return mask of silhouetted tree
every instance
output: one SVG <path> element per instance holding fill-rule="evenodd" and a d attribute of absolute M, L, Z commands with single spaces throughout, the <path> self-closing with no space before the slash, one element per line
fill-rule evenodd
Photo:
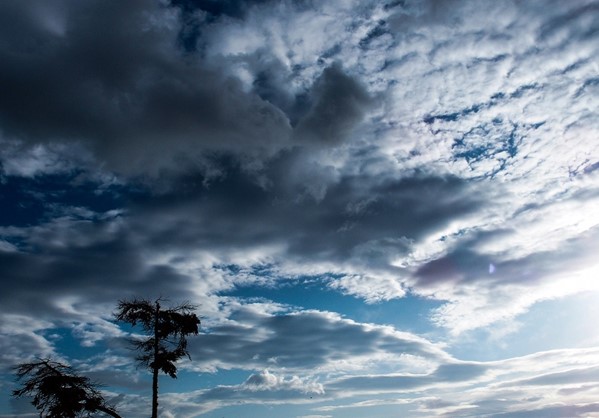
<path fill-rule="evenodd" d="M 172 378 L 176 378 L 177 369 L 174 363 L 184 356 L 190 357 L 187 348 L 187 335 L 197 335 L 199 331 L 200 319 L 193 313 L 195 306 L 185 303 L 169 309 L 162 309 L 159 299 L 154 302 L 142 299 L 135 299 L 131 301 L 120 301 L 115 316 L 117 320 L 126 322 L 134 326 L 139 324 L 147 334 L 147 338 L 133 341 L 134 348 L 142 353 L 136 359 L 142 364 L 150 368 L 153 374 L 152 389 L 153 393 L 152 402 L 152 418 L 157 418 L 158 402 L 158 375 L 160 370 Z"/>
<path fill-rule="evenodd" d="M 40 411 L 40 417 L 57 418 L 66 418 L 89 417 L 92 413 L 101 412 L 116 418 L 121 418 L 114 408 L 108 405 L 101 394 L 97 389 L 97 384 L 91 382 L 89 378 L 77 375 L 70 366 L 47 359 L 41 359 L 37 361 L 21 364 L 14 369 L 17 379 L 22 382 L 22 388 L 13 391 L 13 397 L 20 397 L 25 395 L 33 396 L 32 404 Z"/>

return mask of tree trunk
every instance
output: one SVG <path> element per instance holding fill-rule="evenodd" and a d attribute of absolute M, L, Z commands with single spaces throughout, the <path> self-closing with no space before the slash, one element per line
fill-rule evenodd
<path fill-rule="evenodd" d="M 154 366 L 153 373 L 153 380 L 152 387 L 153 391 L 152 406 L 152 418 L 157 418 L 158 416 L 158 368 Z"/>
<path fill-rule="evenodd" d="M 152 388 L 153 392 L 152 401 L 152 418 L 158 418 L 158 375 L 159 369 L 158 365 L 159 345 L 158 333 L 159 325 L 159 321 L 160 305 L 158 301 L 156 301 L 156 309 L 154 321 L 154 359 Z"/>

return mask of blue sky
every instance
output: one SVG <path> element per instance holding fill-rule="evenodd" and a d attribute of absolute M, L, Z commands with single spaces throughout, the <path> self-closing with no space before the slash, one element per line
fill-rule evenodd
<path fill-rule="evenodd" d="M 11 400 L 12 366 L 37 357 L 52 357 L 103 383 L 105 395 L 125 417 L 148 416 L 150 375 L 136 366 L 126 341 L 132 330 L 112 321 L 118 300 L 135 297 L 195 303 L 203 322 L 200 335 L 190 340 L 191 361 L 181 361 L 178 380 L 161 379 L 160 407 L 162 417 L 352 418 L 357 417 L 587 417 L 599 415 L 599 265 L 596 258 L 599 245 L 599 3 L 595 0 L 551 1 L 406 1 L 144 0 L 126 2 L 44 0 L 0 2 L 0 278 L 0 417 L 36 417 L 27 399 Z"/>

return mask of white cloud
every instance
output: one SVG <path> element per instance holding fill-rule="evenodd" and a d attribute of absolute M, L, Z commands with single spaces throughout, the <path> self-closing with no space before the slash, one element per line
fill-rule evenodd
<path fill-rule="evenodd" d="M 310 311 L 275 312 L 270 305 L 254 303 L 241 305 L 229 312 L 227 320 L 220 324 L 212 324 L 198 341 L 190 341 L 191 357 L 199 359 L 188 366 L 196 369 L 212 371 L 219 368 L 230 369 L 238 368 L 249 369 L 267 368 L 276 371 L 297 371 L 310 370 L 314 373 L 341 373 L 384 368 L 396 370 L 417 371 L 430 369 L 438 362 L 449 358 L 439 345 L 410 333 L 398 331 L 388 326 L 361 323 L 346 319 L 332 312 Z M 312 348 L 308 351 L 304 350 L 307 344 Z M 264 306 L 271 311 L 265 311 Z"/>
<path fill-rule="evenodd" d="M 27 315 L 9 314 L 5 314 L 0 315 L 0 356 L 0 368 L 3 372 L 7 372 L 9 368 L 20 362 L 29 360 L 35 356 L 45 357 L 50 356 L 56 356 L 55 347 L 51 340 L 44 336 L 42 331 L 53 328 L 52 322 L 32 318 Z"/>
<path fill-rule="evenodd" d="M 296 390 L 301 392 L 322 394 L 324 391 L 322 385 L 315 382 L 307 382 L 296 376 L 287 379 L 283 376 L 276 376 L 265 369 L 259 373 L 251 375 L 243 384 L 243 389 L 251 391 L 274 390 Z"/>
<path fill-rule="evenodd" d="M 451 361 L 441 364 L 431 372 L 422 374 L 410 374 L 352 375 L 340 378 L 320 375 L 318 383 L 308 378 L 286 377 L 264 370 L 252 375 L 243 383 L 183 394 L 168 394 L 164 396 L 164 406 L 178 416 L 196 416 L 190 411 L 204 412 L 236 404 L 248 405 L 255 403 L 274 405 L 285 403 L 311 405 L 312 411 L 325 413 L 338 410 L 374 408 L 381 406 L 401 406 L 406 413 L 423 413 L 428 416 L 447 416 L 474 417 L 484 415 L 501 416 L 505 414 L 527 416 L 528 411 L 548 411 L 555 405 L 578 405 L 584 410 L 584 405 L 592 406 L 597 393 L 596 386 L 599 376 L 595 371 L 597 359 L 597 349 L 570 349 L 543 352 L 532 355 L 491 362 L 470 363 Z"/>

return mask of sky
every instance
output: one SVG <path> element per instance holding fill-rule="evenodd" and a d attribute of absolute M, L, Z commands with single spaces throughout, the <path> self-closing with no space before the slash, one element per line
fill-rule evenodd
<path fill-rule="evenodd" d="M 136 364 L 126 341 L 135 330 L 113 321 L 118 300 L 166 298 L 165 304 L 194 303 L 202 322 L 200 335 L 189 339 L 190 360 L 180 361 L 178 379 L 160 378 L 160 416 L 190 418 L 599 417 L 599 8 L 599 0 L 544 1 L 438 0 L 132 0 L 124 2 L 99 0 L 0 1 L 0 417 L 37 417 L 28 399 L 12 399 L 15 364 L 49 356 L 102 383 L 105 396 L 125 417 L 148 416 L 152 376 Z"/>

